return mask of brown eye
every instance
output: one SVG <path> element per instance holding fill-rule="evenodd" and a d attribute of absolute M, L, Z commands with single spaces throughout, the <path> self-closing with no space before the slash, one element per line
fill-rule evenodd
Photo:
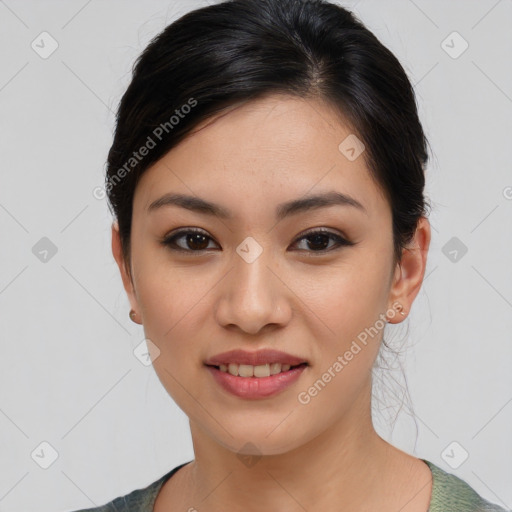
<path fill-rule="evenodd" d="M 212 239 L 201 230 L 190 229 L 186 230 L 183 230 L 171 236 L 165 238 L 162 242 L 165 246 L 169 246 L 171 249 L 186 252 L 199 252 L 208 249 L 208 241 Z M 183 240 L 182 244 L 177 244 L 178 240 Z"/>
<path fill-rule="evenodd" d="M 297 239 L 295 243 L 299 242 L 303 240 L 308 240 L 306 250 L 309 252 L 328 252 L 344 246 L 351 246 L 356 244 L 347 240 L 336 233 L 325 230 L 316 230 L 302 235 L 301 237 Z M 335 241 L 332 247 L 328 248 L 330 241 Z"/>

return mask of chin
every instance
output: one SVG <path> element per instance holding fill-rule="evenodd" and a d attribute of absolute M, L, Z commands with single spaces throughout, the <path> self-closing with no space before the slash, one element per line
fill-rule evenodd
<path fill-rule="evenodd" d="M 290 427 L 281 425 L 277 428 L 278 423 L 269 428 L 263 425 L 260 429 L 255 424 L 245 429 L 239 427 L 235 429 L 228 423 L 223 424 L 231 436 L 223 430 L 212 437 L 218 444 L 238 455 L 259 456 L 264 456 L 279 455 L 287 453 L 299 447 L 307 441 L 300 438 L 304 431 L 297 432 L 297 437 L 290 431 Z"/>

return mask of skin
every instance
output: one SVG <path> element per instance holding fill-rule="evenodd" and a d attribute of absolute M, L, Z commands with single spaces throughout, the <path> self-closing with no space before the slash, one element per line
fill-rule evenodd
<path fill-rule="evenodd" d="M 401 265 L 393 265 L 391 209 L 380 189 L 371 178 L 362 155 L 350 162 L 337 147 L 352 132 L 331 107 L 318 100 L 273 95 L 232 108 L 200 125 L 195 131 L 143 174 L 134 195 L 130 267 L 123 256 L 116 223 L 112 227 L 112 247 L 130 303 L 146 335 L 159 350 L 150 347 L 154 368 L 165 389 L 189 418 L 195 458 L 162 487 L 153 510 L 249 511 L 382 510 L 407 512 L 427 510 L 431 494 L 431 472 L 424 462 L 390 445 L 377 434 L 371 421 L 371 371 L 382 340 L 382 328 L 353 358 L 308 404 L 299 403 L 297 394 L 308 390 L 365 329 L 375 325 L 381 314 L 392 324 L 406 319 L 391 308 L 399 302 L 407 315 L 423 281 L 430 238 L 430 222 L 422 217 L 411 245 L 403 252 Z M 252 351 L 272 347 L 301 357 L 310 363 L 297 382 L 274 397 L 249 401 L 230 394 L 217 385 L 203 363 L 210 356 L 236 348 Z M 346 193 L 362 203 L 367 213 L 353 207 L 336 205 L 297 214 L 276 222 L 273 212 L 279 203 L 331 190 Z M 169 205 L 149 213 L 146 207 L 167 192 L 195 195 L 233 211 L 230 221 Z M 202 229 L 208 237 L 203 245 L 188 244 L 185 236 L 176 242 L 190 252 L 178 252 L 160 243 L 172 231 L 189 227 Z M 318 242 L 302 237 L 310 228 L 323 228 L 346 237 L 356 245 L 336 247 L 335 240 L 324 238 L 329 247 L 321 253 Z M 264 252 L 249 264 L 235 250 L 248 235 L 255 239 Z M 241 460 L 240 454 L 253 455 L 250 465 Z M 193 253 L 195 247 L 208 249 Z"/>

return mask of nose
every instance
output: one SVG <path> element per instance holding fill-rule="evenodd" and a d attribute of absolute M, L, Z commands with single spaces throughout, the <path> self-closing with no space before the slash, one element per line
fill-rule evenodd
<path fill-rule="evenodd" d="M 237 328 L 246 333 L 257 334 L 264 329 L 272 326 L 276 328 L 284 326 L 290 321 L 292 310 L 290 302 L 292 293 L 284 283 L 282 278 L 264 251 L 255 261 L 249 262 L 235 254 L 234 267 L 221 283 L 220 294 L 216 309 L 216 318 L 218 323 L 226 328 Z"/>

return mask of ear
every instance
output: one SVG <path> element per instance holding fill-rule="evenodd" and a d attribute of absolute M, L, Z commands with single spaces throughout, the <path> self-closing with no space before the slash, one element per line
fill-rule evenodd
<path fill-rule="evenodd" d="M 137 314 L 133 320 L 135 322 L 141 324 L 141 323 L 135 320 L 139 312 L 139 308 L 134 286 L 131 276 L 131 272 L 126 267 L 126 262 L 123 254 L 118 224 L 116 220 L 112 225 L 112 252 L 120 271 L 123 285 L 129 299 L 131 307 Z"/>
<path fill-rule="evenodd" d="M 402 261 L 397 264 L 390 292 L 389 299 L 388 310 L 395 310 L 397 313 L 392 317 L 388 317 L 389 323 L 400 323 L 411 309 L 412 304 L 420 289 L 422 284 L 426 268 L 427 256 L 431 238 L 431 233 L 430 224 L 427 218 L 421 217 L 418 223 L 415 234 L 409 246 L 402 251 Z M 405 316 L 400 314 L 399 311 L 403 311 Z"/>

